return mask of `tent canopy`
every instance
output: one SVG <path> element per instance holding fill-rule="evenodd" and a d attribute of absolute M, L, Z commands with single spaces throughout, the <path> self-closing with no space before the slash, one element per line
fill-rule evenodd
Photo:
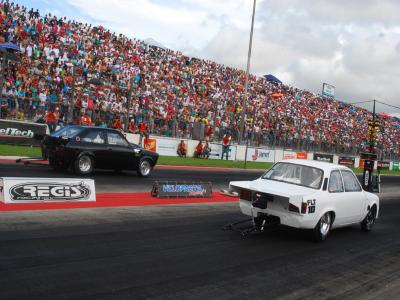
<path fill-rule="evenodd" d="M 264 75 L 264 78 L 268 81 L 275 83 L 281 84 L 282 83 L 278 78 L 271 74 L 267 74 L 269 75 Z"/>
<path fill-rule="evenodd" d="M 20 47 L 17 45 L 13 43 L 8 42 L 6 43 L 2 43 L 0 44 L 0 48 L 10 50 L 16 51 L 20 51 Z"/>

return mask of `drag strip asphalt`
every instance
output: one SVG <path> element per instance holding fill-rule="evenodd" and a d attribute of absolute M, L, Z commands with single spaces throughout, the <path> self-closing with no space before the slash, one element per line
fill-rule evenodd
<path fill-rule="evenodd" d="M 214 191 L 218 191 L 227 188 L 230 181 L 251 180 L 255 179 L 262 175 L 264 171 L 262 170 L 225 169 L 221 170 L 204 169 L 187 167 L 185 168 L 171 168 L 164 167 L 154 169 L 149 178 L 141 178 L 134 172 L 123 172 L 117 173 L 110 171 L 97 170 L 90 178 L 95 180 L 96 188 L 96 192 L 143 192 L 150 191 L 155 181 L 199 181 L 212 182 Z M 54 171 L 47 165 L 25 165 L 13 163 L 0 163 L 0 177 L 30 177 L 53 178 L 73 178 L 80 177 L 71 172 Z M 385 176 L 380 177 L 382 178 L 382 191 L 391 193 L 400 192 L 400 176 Z M 360 180 L 362 176 L 358 176 Z"/>
<path fill-rule="evenodd" d="M 380 216 L 372 233 L 363 233 L 358 226 L 334 230 L 326 242 L 318 243 L 311 241 L 308 232 L 283 227 L 274 231 L 243 238 L 239 233 L 220 229 L 225 224 L 243 218 L 236 203 L 86 209 L 49 211 L 3 212 L 0 219 L 0 272 L 1 280 L 0 299 L 327 299 L 396 299 L 400 292 L 400 217 L 400 199 L 382 201 Z"/>

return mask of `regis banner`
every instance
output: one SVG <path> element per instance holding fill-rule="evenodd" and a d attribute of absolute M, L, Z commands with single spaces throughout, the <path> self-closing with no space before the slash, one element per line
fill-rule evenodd
<path fill-rule="evenodd" d="M 96 201 L 96 197 L 94 180 L 90 179 L 64 178 L 22 178 L 4 177 L 0 179 L 0 201 L 6 203 L 30 203 L 53 202 L 83 202 Z"/>

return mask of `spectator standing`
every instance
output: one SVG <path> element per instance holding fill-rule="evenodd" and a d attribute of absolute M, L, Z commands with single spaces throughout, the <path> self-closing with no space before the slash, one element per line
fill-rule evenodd
<path fill-rule="evenodd" d="M 224 135 L 223 139 L 222 150 L 221 160 L 223 160 L 225 153 L 226 155 L 226 160 L 228 160 L 229 153 L 231 142 L 232 137 L 231 136 L 229 132 L 228 132 Z"/>
<path fill-rule="evenodd" d="M 46 124 L 48 125 L 50 133 L 54 132 L 57 126 L 57 117 L 53 109 L 51 109 L 46 113 L 45 118 Z"/>

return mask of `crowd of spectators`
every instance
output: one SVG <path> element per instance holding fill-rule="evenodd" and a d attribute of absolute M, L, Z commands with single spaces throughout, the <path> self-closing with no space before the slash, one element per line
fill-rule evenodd
<path fill-rule="evenodd" d="M 48 14 L 41 16 L 37 10 L 26 8 L 8 1 L 0 1 L 0 43 L 11 42 L 20 46 L 19 61 L 10 61 L 5 70 L 5 83 L 1 92 L 2 118 L 11 118 L 23 120 L 37 120 L 50 112 L 56 112 L 57 122 L 116 127 L 132 132 L 145 131 L 150 134 L 189 138 L 194 121 L 206 123 L 206 139 L 220 141 L 226 132 L 230 132 L 234 141 L 238 138 L 242 100 L 244 95 L 245 72 L 210 61 L 186 56 L 180 52 L 148 45 L 142 41 L 128 38 L 102 27 L 73 21 Z M 248 138 L 257 145 L 277 145 L 307 149 L 316 145 L 329 147 L 337 144 L 343 149 L 354 149 L 358 151 L 364 147 L 368 121 L 372 114 L 367 110 L 332 99 L 323 98 L 310 92 L 286 85 L 273 83 L 250 74 L 249 81 L 245 131 Z M 381 120 L 383 129 L 378 131 L 378 146 L 399 155 L 400 135 L 400 119 L 386 117 Z"/>

